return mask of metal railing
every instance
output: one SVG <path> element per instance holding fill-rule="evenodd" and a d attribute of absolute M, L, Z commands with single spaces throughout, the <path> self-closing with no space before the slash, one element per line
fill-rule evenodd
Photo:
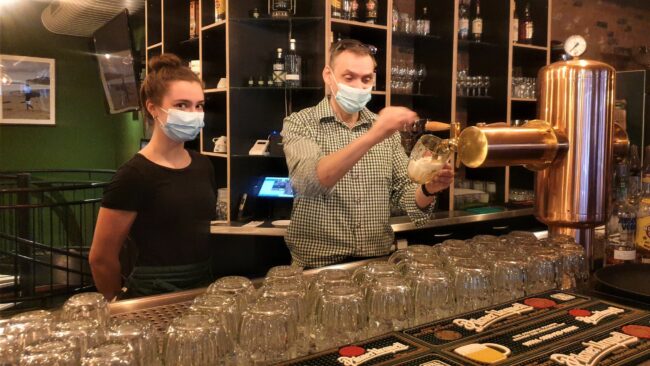
<path fill-rule="evenodd" d="M 19 172 L 0 172 L 0 304 L 13 304 L 21 308 L 53 306 L 72 293 L 85 290 L 93 286 L 88 260 L 88 254 L 104 189 L 115 171 L 109 170 L 32 170 Z"/>

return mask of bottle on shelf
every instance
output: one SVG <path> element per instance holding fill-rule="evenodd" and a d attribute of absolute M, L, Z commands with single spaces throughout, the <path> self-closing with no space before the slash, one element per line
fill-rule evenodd
<path fill-rule="evenodd" d="M 351 20 L 351 0 L 341 0 L 341 18 L 347 20 Z"/>
<path fill-rule="evenodd" d="M 531 44 L 533 40 L 534 30 L 534 25 L 531 14 L 530 6 L 530 2 L 527 2 L 525 6 L 523 16 L 519 17 L 518 36 L 518 42 L 525 44 Z"/>
<path fill-rule="evenodd" d="M 517 2 L 518 1 L 514 0 L 513 3 L 512 25 L 512 42 L 516 43 L 518 41 L 519 33 L 519 16 L 517 8 Z"/>
<path fill-rule="evenodd" d="M 284 86 L 285 80 L 285 62 L 282 48 L 277 48 L 276 53 L 276 57 L 273 64 L 273 85 L 280 87 Z"/>
<path fill-rule="evenodd" d="M 430 33 L 430 21 L 428 11 L 428 7 L 424 6 L 421 14 L 417 21 L 419 28 L 419 33 L 422 35 L 429 35 Z"/>
<path fill-rule="evenodd" d="M 377 22 L 378 13 L 377 8 L 377 1 L 375 0 L 366 0 L 365 7 L 365 22 L 371 24 L 376 24 Z"/>
<path fill-rule="evenodd" d="M 340 0 L 331 0 L 331 17 L 334 18 L 341 18 L 342 16 L 342 1 Z"/>
<path fill-rule="evenodd" d="M 634 144 L 630 146 L 628 161 L 629 161 L 628 193 L 630 199 L 635 205 L 639 202 L 642 192 L 642 179 L 641 172 L 642 170 L 639 153 L 638 146 Z"/>
<path fill-rule="evenodd" d="M 642 192 L 645 192 L 646 190 L 650 190 L 650 145 L 649 145 L 645 147 L 644 158 L 645 164 L 642 171 L 641 175 L 642 183 Z"/>
<path fill-rule="evenodd" d="M 469 16 L 467 6 L 463 0 L 460 4 L 459 15 L 459 39 L 464 40 L 468 38 L 469 32 Z"/>
<path fill-rule="evenodd" d="M 215 12 L 215 22 L 222 21 L 224 21 L 226 17 L 226 0 L 214 0 Z"/>
<path fill-rule="evenodd" d="M 199 25 L 198 18 L 198 12 L 199 8 L 198 4 L 198 0 L 191 0 L 189 6 L 189 37 L 190 39 L 198 37 L 198 29 Z"/>
<path fill-rule="evenodd" d="M 397 1 L 393 2 L 392 17 L 392 31 L 394 32 L 398 32 L 399 28 L 399 21 L 400 15 L 399 10 L 397 6 Z"/>
<path fill-rule="evenodd" d="M 475 42 L 481 42 L 482 38 L 483 28 L 483 20 L 481 15 L 480 6 L 480 0 L 475 0 L 475 8 L 474 17 L 472 20 L 472 35 Z"/>
<path fill-rule="evenodd" d="M 645 184 L 642 198 L 641 199 L 637 213 L 636 232 L 636 241 L 635 239 L 637 257 L 641 263 L 650 263 L 650 184 Z"/>
<path fill-rule="evenodd" d="M 358 21 L 360 20 L 359 7 L 359 1 L 357 0 L 350 0 L 350 19 L 354 21 Z"/>
<path fill-rule="evenodd" d="M 297 54 L 296 49 L 296 40 L 291 38 L 290 42 L 290 46 L 289 50 L 285 56 L 285 63 L 286 79 L 285 83 L 287 87 L 301 87 L 301 56 Z"/>
<path fill-rule="evenodd" d="M 605 265 L 613 265 L 636 261 L 636 248 L 635 241 L 636 233 L 637 209 L 630 201 L 627 193 L 626 180 L 628 167 L 624 164 L 618 164 L 617 169 L 616 200 L 613 206 L 612 213 L 606 225 L 606 238 Z"/>

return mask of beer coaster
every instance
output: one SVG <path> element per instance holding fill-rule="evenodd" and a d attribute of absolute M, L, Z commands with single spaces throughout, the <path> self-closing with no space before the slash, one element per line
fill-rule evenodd
<path fill-rule="evenodd" d="M 463 357 L 463 364 L 485 364 L 489 362 L 502 362 L 504 357 L 508 357 L 508 362 L 513 362 L 524 357 L 528 357 L 549 348 L 581 338 L 603 329 L 610 329 L 635 319 L 641 314 L 637 311 L 623 306 L 602 301 L 597 301 L 580 306 L 579 316 L 570 315 L 570 310 L 555 312 L 545 317 L 497 332 L 457 342 L 448 344 L 443 348 L 445 353 L 459 357 Z M 511 353 L 507 354 L 498 350 L 507 350 Z M 496 347 L 496 351 L 489 349 Z M 621 333 L 620 327 L 617 331 Z"/>
<path fill-rule="evenodd" d="M 650 339 L 650 326 L 646 326 L 640 325 L 633 324 L 629 325 L 626 325 L 622 327 L 622 332 L 628 335 L 633 336 L 644 339 Z"/>
<path fill-rule="evenodd" d="M 366 351 L 364 348 L 357 346 L 346 346 L 339 349 L 339 355 L 345 357 L 354 357 L 363 355 Z"/>
<path fill-rule="evenodd" d="M 585 336 L 564 345 L 557 345 L 527 360 L 512 364 L 518 366 L 554 366 L 561 365 L 584 366 L 637 366 L 650 364 L 650 339 L 639 336 L 650 336 L 650 315 L 632 322 L 632 324 L 611 326 L 598 333 Z"/>
<path fill-rule="evenodd" d="M 514 301 L 510 301 L 490 308 L 478 310 L 422 325 L 402 331 L 407 335 L 413 337 L 432 346 L 440 346 L 455 343 L 486 334 L 495 332 L 512 327 L 513 325 L 533 320 L 540 317 L 547 316 L 562 309 L 575 307 L 590 300 L 583 296 L 555 291 L 550 291 Z"/>
<path fill-rule="evenodd" d="M 569 314 L 575 317 L 587 317 L 592 315 L 593 314 L 589 311 L 584 309 L 571 309 L 573 310 L 569 310 Z"/>
<path fill-rule="evenodd" d="M 282 363 L 282 365 L 303 366 L 381 366 L 394 363 L 395 361 L 412 358 L 423 354 L 429 351 L 424 346 L 397 333 L 390 333 L 385 335 L 342 347 L 336 348 Z"/>
<path fill-rule="evenodd" d="M 558 304 L 554 301 L 549 299 L 541 298 L 529 298 L 524 300 L 524 304 L 525 304 L 532 307 L 536 309 L 543 309 L 552 308 L 556 306 Z"/>
<path fill-rule="evenodd" d="M 451 341 L 459 339 L 462 337 L 462 334 L 456 331 L 450 330 L 442 330 L 434 332 L 434 336 L 439 339 L 442 340 L 447 341 Z"/>

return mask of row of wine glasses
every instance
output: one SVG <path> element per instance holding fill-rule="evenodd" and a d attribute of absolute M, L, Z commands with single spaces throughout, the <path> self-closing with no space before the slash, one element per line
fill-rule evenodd
<path fill-rule="evenodd" d="M 491 85 L 491 78 L 488 76 L 470 76 L 466 70 L 462 70 L 457 72 L 457 92 L 458 96 L 469 97 L 485 97 L 489 96 L 489 89 Z"/>
<path fill-rule="evenodd" d="M 414 85 L 417 81 L 417 94 L 421 94 L 421 85 L 427 76 L 427 69 L 425 64 L 412 64 L 405 62 L 398 62 L 393 63 L 391 70 L 391 92 L 397 94 L 407 94 L 414 93 Z"/>

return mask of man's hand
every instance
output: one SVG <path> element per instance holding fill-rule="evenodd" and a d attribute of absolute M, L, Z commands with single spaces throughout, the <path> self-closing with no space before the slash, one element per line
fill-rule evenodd
<path fill-rule="evenodd" d="M 454 176 L 451 165 L 446 164 L 440 171 L 436 172 L 434 176 L 430 182 L 426 184 L 426 188 L 428 192 L 433 193 L 441 191 L 447 188 L 453 182 Z"/>
<path fill-rule="evenodd" d="M 369 133 L 373 135 L 378 143 L 391 136 L 397 131 L 410 129 L 412 125 L 418 118 L 416 113 L 407 108 L 401 107 L 386 107 L 379 112 L 378 117 Z"/>

